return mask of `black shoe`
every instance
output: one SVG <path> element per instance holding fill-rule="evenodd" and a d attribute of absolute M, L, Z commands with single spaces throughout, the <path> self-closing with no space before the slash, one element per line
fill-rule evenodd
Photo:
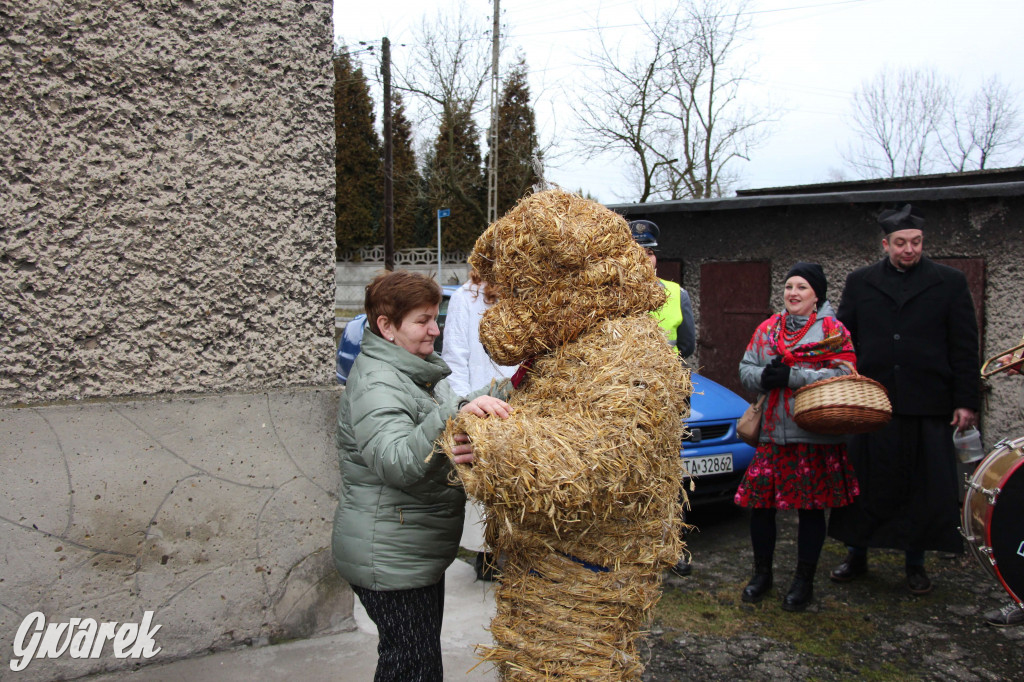
<path fill-rule="evenodd" d="M 755 558 L 754 569 L 754 574 L 742 592 L 741 598 L 743 602 L 750 603 L 756 603 L 762 600 L 765 595 L 772 586 L 773 582 L 772 560 L 765 558 Z"/>
<path fill-rule="evenodd" d="M 498 579 L 494 554 L 482 551 L 477 553 L 475 561 L 475 570 L 477 579 L 484 581 L 494 581 Z"/>
<path fill-rule="evenodd" d="M 933 589 L 933 584 L 927 575 L 923 566 L 906 566 L 907 582 L 908 587 L 911 593 L 917 595 L 922 595 L 930 593 Z"/>
<path fill-rule="evenodd" d="M 669 570 L 677 576 L 682 577 L 689 576 L 692 572 L 692 566 L 685 557 L 681 557 L 677 563 Z"/>
<path fill-rule="evenodd" d="M 793 612 L 804 611 L 813 599 L 813 586 L 816 564 L 800 561 L 797 567 L 794 579 L 787 594 L 782 601 L 782 610 Z"/>
<path fill-rule="evenodd" d="M 841 583 L 850 582 L 867 572 L 867 556 L 863 554 L 848 553 L 844 561 L 831 571 L 830 578 L 832 581 Z"/>

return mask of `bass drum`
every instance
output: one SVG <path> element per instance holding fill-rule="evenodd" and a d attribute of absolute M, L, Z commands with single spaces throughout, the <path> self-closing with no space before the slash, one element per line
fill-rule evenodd
<path fill-rule="evenodd" d="M 967 487 L 963 505 L 963 524 L 961 531 L 975 557 L 991 573 L 1018 604 L 1024 604 L 1024 436 L 1011 441 L 1001 441 L 981 462 L 967 481 Z"/>

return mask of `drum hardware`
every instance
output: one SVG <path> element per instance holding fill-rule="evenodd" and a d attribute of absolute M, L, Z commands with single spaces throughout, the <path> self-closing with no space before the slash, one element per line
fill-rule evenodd
<path fill-rule="evenodd" d="M 965 476 L 966 491 L 962 511 L 962 523 L 959 530 L 971 552 L 986 571 L 992 575 L 1018 604 L 1024 602 L 1024 528 L 1020 522 L 1024 515 L 1024 436 L 1014 439 L 1002 439 L 989 454 L 984 457 L 972 474 Z"/>
<path fill-rule="evenodd" d="M 967 487 L 976 491 L 987 497 L 990 506 L 995 506 L 997 502 L 997 499 L 1001 491 L 999 487 L 988 489 L 981 486 L 971 480 L 971 475 L 965 475 L 965 483 Z"/>
<path fill-rule="evenodd" d="M 977 546 L 982 539 L 972 534 L 967 530 L 966 531 L 964 527 L 960 526 L 958 530 L 960 534 L 964 539 L 966 541 Z"/>

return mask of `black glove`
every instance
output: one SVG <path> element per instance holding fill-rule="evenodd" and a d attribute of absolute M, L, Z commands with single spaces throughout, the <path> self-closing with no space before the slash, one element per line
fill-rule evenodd
<path fill-rule="evenodd" d="M 772 363 L 766 366 L 762 373 L 760 381 L 762 387 L 766 390 L 785 388 L 788 386 L 790 372 L 791 368 L 782 362 L 781 358 L 777 357 L 773 359 Z"/>

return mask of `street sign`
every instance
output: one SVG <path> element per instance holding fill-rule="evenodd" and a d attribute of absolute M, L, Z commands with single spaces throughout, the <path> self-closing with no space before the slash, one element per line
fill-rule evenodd
<path fill-rule="evenodd" d="M 438 283 L 442 283 L 442 249 L 441 242 L 442 238 L 441 229 L 441 219 L 450 216 L 450 208 L 437 209 L 437 279 Z"/>

